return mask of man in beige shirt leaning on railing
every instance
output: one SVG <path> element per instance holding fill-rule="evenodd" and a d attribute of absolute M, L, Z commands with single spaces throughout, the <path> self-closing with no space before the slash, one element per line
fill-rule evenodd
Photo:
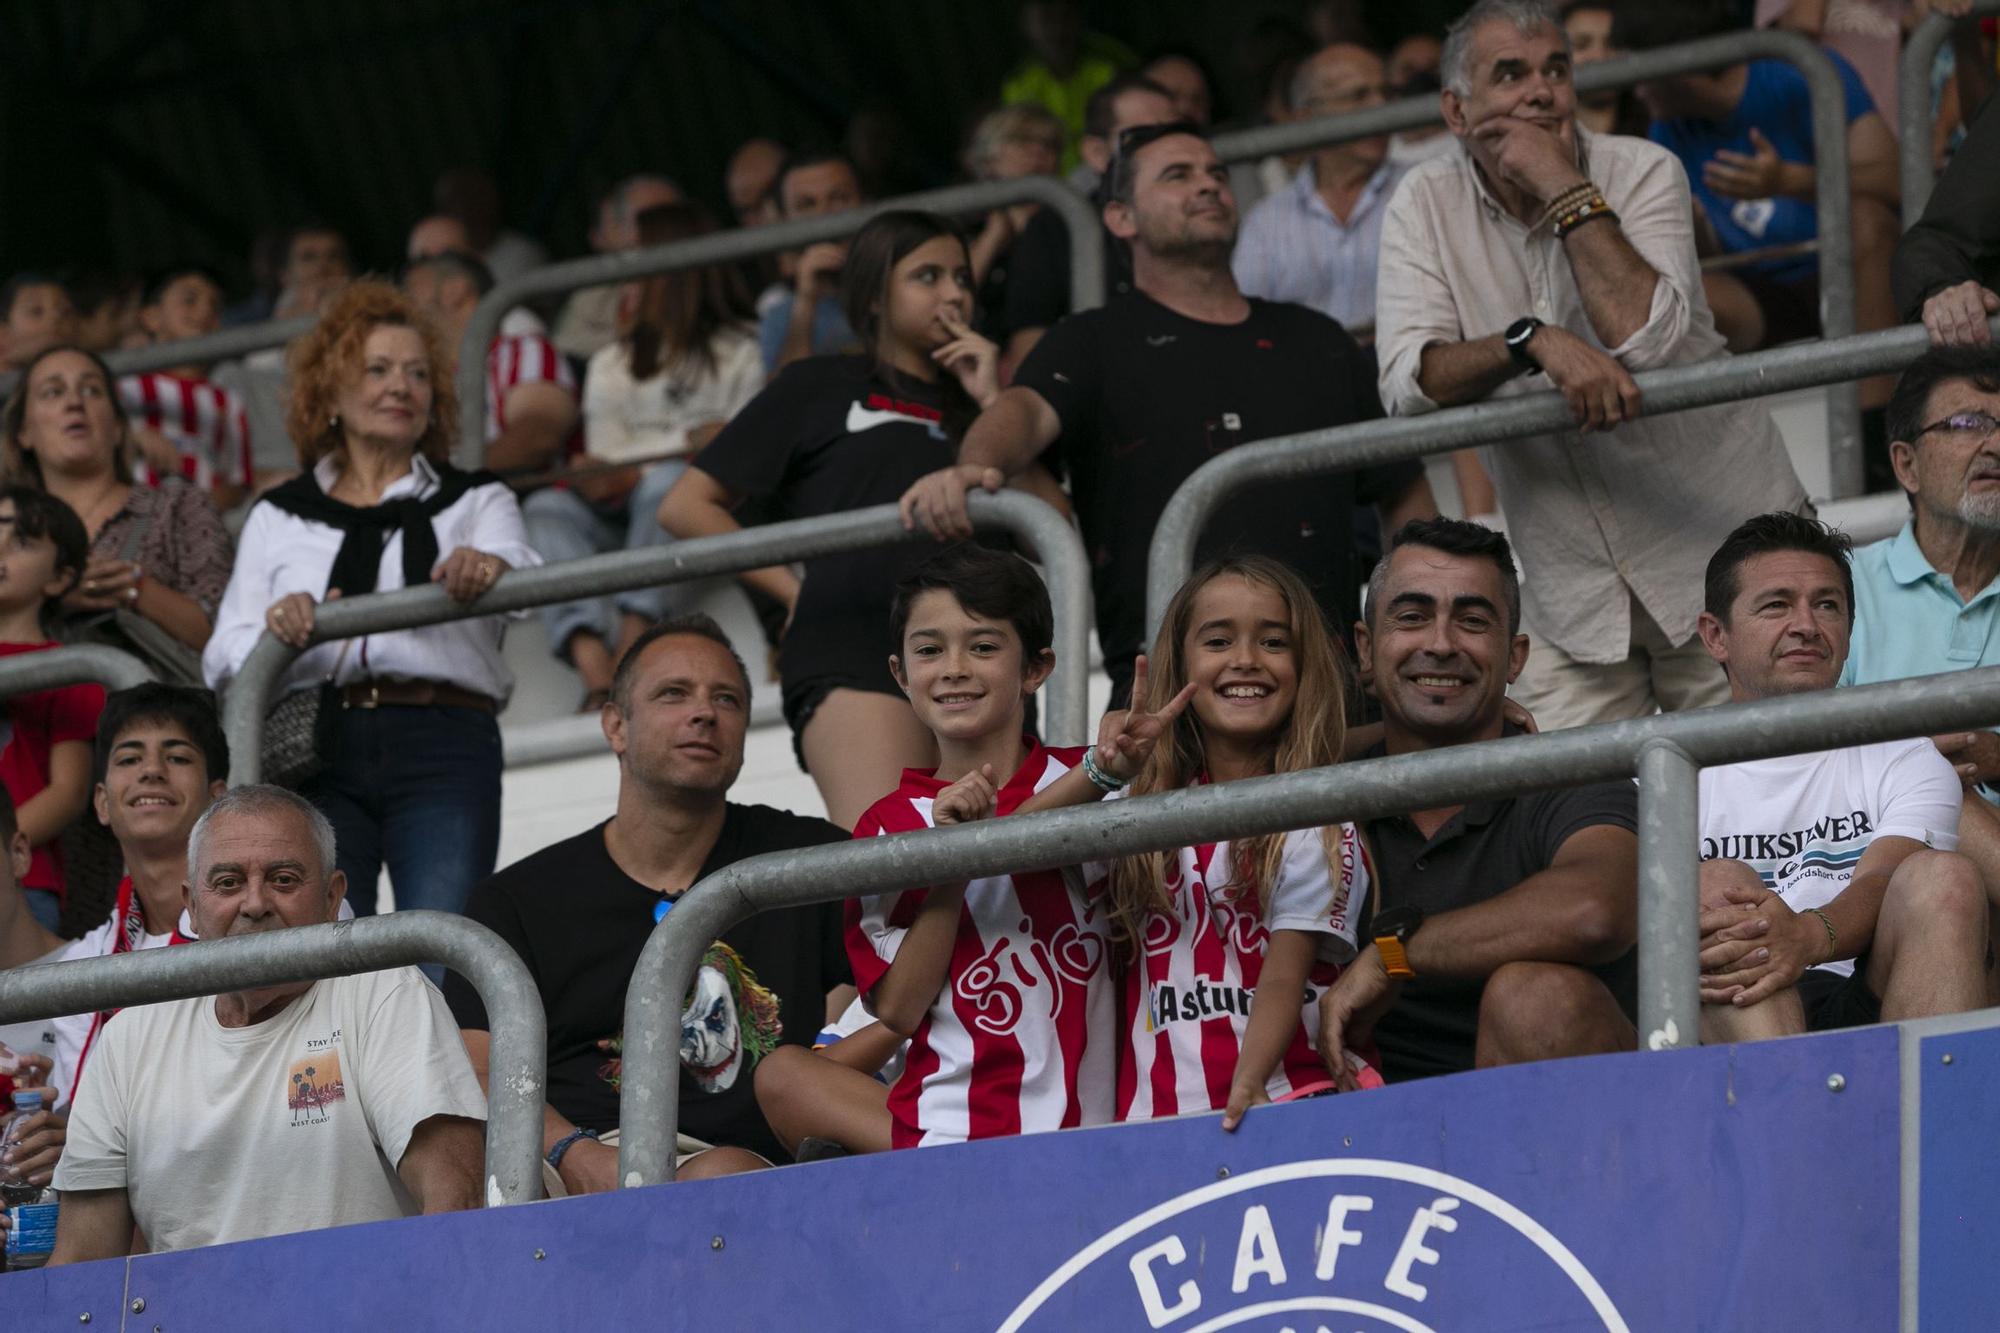
<path fill-rule="evenodd" d="M 1644 419 L 1632 372 L 1726 356 L 1701 292 L 1687 179 L 1674 156 L 1639 138 L 1589 135 L 1577 128 L 1567 40 L 1551 6 L 1537 0 L 1480 0 L 1447 34 L 1441 110 L 1464 150 L 1412 170 L 1388 207 L 1378 274 L 1379 387 L 1386 410 L 1398 416 L 1553 387 L 1567 396 L 1577 426 L 1484 449 L 1523 569 L 1526 624 L 1536 643 L 1513 694 L 1547 730 L 1726 701 L 1728 688 L 1696 636 L 1705 558 L 1742 519 L 1758 512 L 1809 507 L 1767 411 L 1757 403 L 1737 403 Z"/>

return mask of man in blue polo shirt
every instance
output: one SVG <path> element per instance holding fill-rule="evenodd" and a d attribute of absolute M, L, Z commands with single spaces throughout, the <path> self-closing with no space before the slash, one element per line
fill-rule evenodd
<path fill-rule="evenodd" d="M 1895 475 L 1911 500 L 1912 516 L 1897 536 L 1855 551 L 1856 627 L 1841 685 L 1870 683 L 2000 664 L 2000 423 L 2000 348 L 1931 348 L 1902 374 L 1888 406 L 1887 429 Z M 1936 741 L 1968 787 L 1977 784 L 1990 801 L 2000 798 L 2000 734 L 1977 731 L 1939 736 Z"/>
<path fill-rule="evenodd" d="M 1817 240 L 1815 149 L 1810 98 L 1804 73 L 1783 60 L 1754 60 L 1712 71 L 1678 75 L 1637 84 L 1634 94 L 1653 119 L 1649 137 L 1681 158 L 1695 199 L 1722 253 L 1738 255 Z M 1857 327 L 1863 331 L 1893 326 L 1898 321 L 1888 276 L 1897 235 L 1898 167 L 1895 140 L 1853 67 L 1829 50 L 1843 87 L 1851 188 Z M 1819 335 L 1818 256 L 1790 250 L 1704 276 L 1704 286 L 1719 329 L 1737 353 Z M 1643 51 L 1721 34 L 1739 27 L 1731 0 L 1620 0 L 1615 13 L 1613 42 L 1623 50 Z M 1863 407 L 1874 408 L 1885 402 L 1891 385 L 1883 378 L 1863 386 Z"/>

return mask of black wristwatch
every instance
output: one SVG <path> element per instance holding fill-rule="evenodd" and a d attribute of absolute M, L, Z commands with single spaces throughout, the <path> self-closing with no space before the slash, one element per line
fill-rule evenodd
<path fill-rule="evenodd" d="M 1409 940 L 1423 924 L 1426 915 L 1423 909 L 1413 906 L 1398 906 L 1377 914 L 1370 925 L 1369 934 L 1384 962 L 1385 970 L 1391 978 L 1412 979 L 1416 974 L 1408 961 L 1406 947 Z"/>
<path fill-rule="evenodd" d="M 1510 357 L 1523 374 L 1539 372 L 1542 368 L 1530 352 L 1528 345 L 1535 332 L 1543 327 L 1543 321 L 1533 316 L 1524 316 L 1508 326 L 1503 336 Z"/>

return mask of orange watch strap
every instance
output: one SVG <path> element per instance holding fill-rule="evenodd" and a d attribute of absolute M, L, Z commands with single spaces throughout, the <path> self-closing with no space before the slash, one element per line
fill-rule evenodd
<path fill-rule="evenodd" d="M 1387 975 L 1393 978 L 1410 979 L 1416 976 L 1409 962 L 1403 942 L 1393 935 L 1375 938 L 1374 943 L 1383 959 Z"/>

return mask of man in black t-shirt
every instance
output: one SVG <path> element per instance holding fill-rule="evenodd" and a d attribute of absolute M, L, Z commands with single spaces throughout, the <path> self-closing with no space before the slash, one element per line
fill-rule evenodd
<path fill-rule="evenodd" d="M 616 1148 L 597 1139 L 618 1127 L 619 1049 L 627 984 L 652 928 L 686 889 L 723 867 L 756 854 L 843 841 L 844 835 L 830 824 L 769 808 L 729 803 L 725 795 L 741 769 L 750 702 L 749 676 L 719 626 L 703 614 L 664 620 L 641 636 L 622 659 L 601 720 L 621 769 L 617 811 L 610 820 L 510 866 L 474 890 L 465 915 L 499 933 L 527 962 L 545 1005 L 549 1036 L 544 1158 L 567 1192 L 593 1192 L 616 1187 Z M 810 1045 L 824 1023 L 828 992 L 852 981 L 842 944 L 840 903 L 760 913 L 722 937 L 777 1000 L 782 1043 Z M 683 1072 L 680 1125 L 684 1136 L 717 1146 L 682 1164 L 680 1179 L 753 1169 L 783 1155 L 756 1104 L 748 1059 L 728 1088 L 709 1094 Z M 487 1079 L 488 1017 L 474 990 L 454 972 L 444 990 L 482 1083 Z M 699 1149 L 683 1139 L 682 1154 Z"/>
<path fill-rule="evenodd" d="M 1304 307 L 1244 298 L 1229 267 L 1238 219 L 1224 166 L 1198 128 L 1181 123 L 1127 131 L 1107 178 L 1106 226 L 1131 245 L 1136 289 L 1099 309 L 1071 316 L 1045 335 L 1007 389 L 968 430 L 956 466 L 927 476 L 903 496 L 904 519 L 944 538 L 969 534 L 964 497 L 973 485 L 992 489 L 1044 456 L 1066 476 L 1092 559 L 1099 637 L 1118 700 L 1129 686 L 1133 656 L 1143 648 L 1146 562 L 1154 527 L 1171 494 L 1209 457 L 1241 444 L 1380 417 L 1372 361 L 1337 322 Z M 1437 511 L 1420 463 L 1408 462 L 1261 485 L 1238 493 L 1216 512 L 1198 543 L 1196 559 L 1247 550 L 1280 559 L 1308 578 L 1334 625 L 1354 623 L 1360 582 L 1351 517 L 1357 502 L 1376 505 L 1385 531 Z"/>
<path fill-rule="evenodd" d="M 1034 213 L 1007 254 L 1008 279 L 1001 308 L 987 312 L 1008 365 L 1019 366 L 1043 336 L 1071 310 L 1071 234 L 1061 215 L 1044 207 Z M 1070 182 L 1096 193 L 1121 135 L 1130 129 L 1176 121 L 1172 97 L 1164 87 L 1141 74 L 1128 72 L 1091 94 L 1085 108 L 1085 131 L 1078 148 L 1083 162 Z M 1132 290 L 1132 264 L 1128 248 L 1100 226 L 1106 299 Z"/>
<path fill-rule="evenodd" d="M 1634 1049 L 1632 1018 L 1637 907 L 1636 790 L 1628 780 L 1415 812 L 1368 822 L 1380 894 L 1362 950 L 1320 1001 L 1320 1050 L 1334 1069 L 1346 1068 L 1337 1052 L 1376 1045 L 1390 1080 L 1558 1057 Z M 1403 528 L 1370 582 L 1366 622 L 1355 629 L 1360 658 L 1383 712 L 1384 743 L 1374 753 L 1400 754 L 1496 739 L 1514 730 L 1502 721 L 1506 687 L 1527 660 L 1528 640 L 1519 630 L 1519 583 L 1506 537 L 1475 524 L 1435 518 Z"/>

